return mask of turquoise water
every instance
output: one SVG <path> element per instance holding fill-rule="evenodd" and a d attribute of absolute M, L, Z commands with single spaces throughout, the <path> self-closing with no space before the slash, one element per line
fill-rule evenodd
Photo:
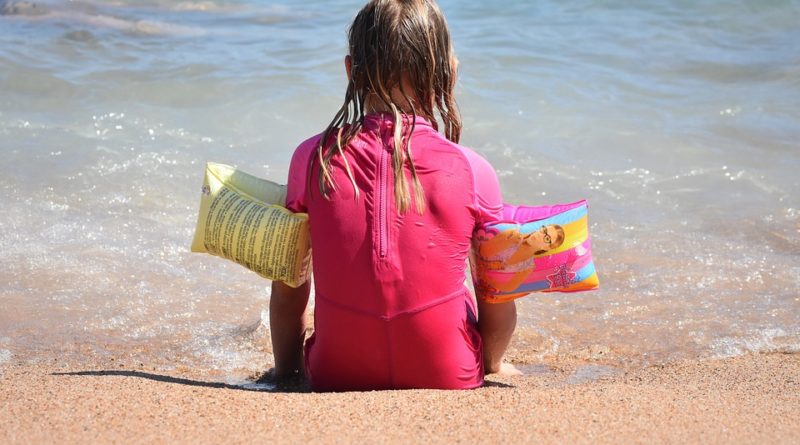
<path fill-rule="evenodd" d="M 545 1 L 531 2 L 440 2 L 450 23 L 460 63 L 458 90 L 465 126 L 462 142 L 485 155 L 498 171 L 507 202 L 541 204 L 589 199 L 595 259 L 603 289 L 592 293 L 532 296 L 520 302 L 521 324 L 541 359 L 580 359 L 637 364 L 688 358 L 738 355 L 750 351 L 800 351 L 800 89 L 800 1 L 703 2 L 670 0 L 648 5 L 617 1 Z M 0 361 L 66 359 L 80 362 L 110 358 L 164 368 L 183 366 L 232 374 L 263 369 L 271 363 L 266 333 L 268 282 L 233 264 L 189 252 L 205 160 L 231 163 L 259 175 L 284 183 L 293 147 L 326 126 L 344 95 L 345 30 L 361 2 L 152 1 L 0 2 L 0 151 L 6 164 L 0 179 Z"/>

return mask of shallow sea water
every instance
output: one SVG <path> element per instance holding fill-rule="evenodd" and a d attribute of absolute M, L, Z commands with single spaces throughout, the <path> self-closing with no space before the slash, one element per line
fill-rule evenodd
<path fill-rule="evenodd" d="M 519 301 L 521 327 L 515 354 L 527 361 L 576 360 L 592 362 L 577 379 L 591 379 L 607 365 L 637 365 L 689 358 L 726 357 L 754 351 L 800 351 L 800 94 L 800 1 L 695 2 L 672 0 L 646 6 L 618 1 L 569 1 L 525 2 L 440 2 L 450 23 L 460 63 L 459 97 L 465 126 L 462 142 L 484 155 L 498 170 L 506 201 L 534 205 L 589 199 L 594 255 L 603 288 L 590 293 L 534 295 Z M 188 252 L 205 161 L 232 163 L 263 177 L 284 183 L 293 147 L 327 125 L 344 94 L 345 30 L 361 2 L 70 1 L 35 2 L 0 2 L 0 149 L 5 165 L 0 184 L 0 362 L 62 360 L 191 369 L 219 373 L 225 380 L 262 371 L 271 363 L 267 328 L 269 283 L 232 263 Z"/>

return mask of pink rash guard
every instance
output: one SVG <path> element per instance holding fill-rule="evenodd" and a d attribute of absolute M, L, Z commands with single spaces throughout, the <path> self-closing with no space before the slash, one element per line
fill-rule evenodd
<path fill-rule="evenodd" d="M 315 292 L 315 333 L 305 344 L 305 367 L 312 389 L 319 391 L 365 390 L 415 388 L 469 389 L 483 384 L 481 340 L 477 328 L 474 303 L 464 282 L 471 237 L 478 224 L 502 218 L 502 200 L 496 174 L 488 162 L 469 149 L 448 141 L 425 120 L 417 116 L 410 148 L 426 198 L 427 209 L 421 216 L 412 210 L 401 216 L 395 209 L 392 161 L 392 115 L 377 114 L 366 116 L 361 133 L 352 140 L 345 152 L 361 196 L 357 200 L 340 156 L 334 157 L 330 165 L 337 189 L 329 191 L 329 200 L 322 197 L 318 186 L 319 164 L 316 153 L 320 135 L 303 142 L 295 151 L 290 167 L 286 207 L 295 212 L 309 213 Z"/>

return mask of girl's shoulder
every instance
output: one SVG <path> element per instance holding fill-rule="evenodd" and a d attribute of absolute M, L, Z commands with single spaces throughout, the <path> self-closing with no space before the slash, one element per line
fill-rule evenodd
<path fill-rule="evenodd" d="M 494 169 L 486 158 L 471 148 L 457 144 L 456 145 L 466 159 L 474 173 L 477 175 L 485 174 L 489 172 L 494 175 Z"/>
<path fill-rule="evenodd" d="M 494 174 L 494 169 L 491 165 L 488 160 L 472 148 L 461 144 L 450 141 L 442 134 L 433 130 L 439 143 L 447 146 L 451 149 L 453 153 L 463 158 L 476 176 L 489 173 Z"/>
<path fill-rule="evenodd" d="M 315 154 L 321 138 L 322 134 L 320 133 L 309 138 L 300 143 L 295 149 L 290 162 L 289 174 L 290 180 L 294 177 L 304 178 L 312 156 Z"/>
<path fill-rule="evenodd" d="M 303 141 L 295 148 L 293 156 L 293 163 L 296 158 L 302 158 L 307 159 L 315 152 L 319 145 L 320 140 L 322 136 L 322 133 L 319 133 Z"/>
<path fill-rule="evenodd" d="M 296 155 L 300 152 L 304 153 L 309 152 L 313 152 L 319 145 L 320 140 L 322 136 L 322 132 L 317 134 L 303 141 L 297 146 L 294 153 Z"/>
<path fill-rule="evenodd" d="M 489 161 L 476 151 L 469 147 L 448 141 L 455 153 L 462 157 L 471 173 L 472 190 L 474 195 L 474 202 L 479 215 L 479 220 L 491 220 L 498 217 L 502 214 L 502 196 L 496 171 Z M 442 139 L 446 139 L 442 135 Z"/>

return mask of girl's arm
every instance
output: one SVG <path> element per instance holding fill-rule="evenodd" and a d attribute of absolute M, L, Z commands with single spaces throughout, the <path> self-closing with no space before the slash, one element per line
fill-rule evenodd
<path fill-rule="evenodd" d="M 308 282 L 297 288 L 293 288 L 281 282 L 275 281 L 272 284 L 272 291 L 270 301 L 270 331 L 275 362 L 274 377 L 279 379 L 303 375 L 303 348 L 305 333 L 305 311 L 309 296 L 310 286 Z"/>
<path fill-rule="evenodd" d="M 516 326 L 517 317 L 515 300 L 502 303 L 487 303 L 479 296 L 477 300 L 478 306 L 478 327 L 482 338 L 484 370 L 485 374 L 497 373 L 511 375 L 521 374 L 514 366 L 503 362 L 503 357 L 510 342 Z"/>

